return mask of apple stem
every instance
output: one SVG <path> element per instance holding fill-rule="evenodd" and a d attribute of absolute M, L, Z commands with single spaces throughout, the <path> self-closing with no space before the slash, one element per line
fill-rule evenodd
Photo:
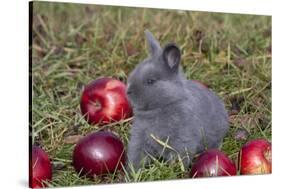
<path fill-rule="evenodd" d="M 100 108 L 102 107 L 101 103 L 97 100 L 93 101 L 90 101 L 91 105 L 93 105 L 96 110 L 102 109 Z"/>

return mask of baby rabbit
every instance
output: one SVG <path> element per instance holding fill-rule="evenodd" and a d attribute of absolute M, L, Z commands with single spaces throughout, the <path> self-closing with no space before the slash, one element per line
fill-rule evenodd
<path fill-rule="evenodd" d="M 147 29 L 145 33 L 150 49 L 150 56 L 136 66 L 136 67 L 130 74 L 128 78 L 127 94 L 134 111 L 133 125 L 130 134 L 130 140 L 128 146 L 128 162 L 132 164 L 135 169 L 141 168 L 142 163 L 147 164 L 151 161 L 151 156 L 156 157 L 160 157 L 166 160 L 172 160 L 180 157 L 184 164 L 185 168 L 189 167 L 190 162 L 195 154 L 201 152 L 207 148 L 217 148 L 228 130 L 228 116 L 223 103 L 216 94 L 202 85 L 193 81 L 185 79 L 180 67 L 181 54 L 179 48 L 173 43 L 166 44 L 162 50 L 159 43 Z"/>

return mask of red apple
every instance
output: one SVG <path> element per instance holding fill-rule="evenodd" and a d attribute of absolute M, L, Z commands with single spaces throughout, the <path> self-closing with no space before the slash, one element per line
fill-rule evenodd
<path fill-rule="evenodd" d="M 29 183 L 30 187 L 35 188 L 39 188 L 46 187 L 46 184 L 43 182 L 50 181 L 51 181 L 52 175 L 51 163 L 49 159 L 48 154 L 39 147 L 37 146 L 32 146 L 32 158 L 29 165 L 30 166 L 29 171 Z"/>
<path fill-rule="evenodd" d="M 82 114 L 84 115 L 86 120 L 91 124 L 101 123 L 101 125 L 115 121 L 118 121 L 130 117 L 132 113 L 132 109 L 129 103 L 126 92 L 126 85 L 120 81 L 116 79 L 108 78 L 101 78 L 96 80 L 95 80 L 88 84 L 84 89 L 81 98 L 80 106 Z"/>
<path fill-rule="evenodd" d="M 205 87 L 205 88 L 209 88 L 210 87 L 206 84 L 198 80 L 192 80 L 192 81 L 197 83 Z"/>
<path fill-rule="evenodd" d="M 206 151 L 199 155 L 192 167 L 190 174 L 190 177 L 194 178 L 195 177 L 204 177 L 223 176 L 227 176 L 236 175 L 236 167 L 234 163 L 222 152 L 216 149 L 211 149 Z"/>
<path fill-rule="evenodd" d="M 240 171 L 240 174 L 244 175 L 247 174 L 264 174 L 271 173 L 272 167 L 271 161 L 272 157 L 271 156 L 271 143 L 264 139 L 256 139 L 248 142 L 242 147 L 239 153 L 238 163 Z"/>
<path fill-rule="evenodd" d="M 113 173 L 114 171 L 122 168 L 122 164 L 124 165 L 126 159 L 124 147 L 122 141 L 118 137 L 113 134 L 109 132 L 103 131 L 99 131 L 101 132 L 92 133 L 88 135 L 81 139 L 75 147 L 73 154 L 73 164 L 75 169 L 77 173 L 80 173 L 80 175 L 85 175 L 90 176 L 99 175 L 107 173 Z"/>

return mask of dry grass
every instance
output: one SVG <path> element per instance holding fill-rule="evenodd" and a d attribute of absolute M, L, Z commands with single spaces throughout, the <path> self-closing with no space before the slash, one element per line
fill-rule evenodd
<path fill-rule="evenodd" d="M 180 163 L 170 164 L 156 160 L 151 167 L 137 171 L 133 175 L 119 173 L 100 176 L 92 179 L 80 177 L 75 172 L 71 164 L 74 145 L 65 143 L 65 137 L 71 135 L 83 135 L 100 129 L 97 125 L 92 126 L 85 122 L 80 112 L 79 103 L 82 87 L 90 81 L 102 76 L 110 76 L 126 82 L 127 75 L 139 61 L 146 57 L 144 30 L 149 29 L 162 43 L 174 41 L 179 45 L 182 51 L 182 65 L 187 78 L 200 80 L 209 85 L 211 89 L 218 93 L 224 101 L 228 110 L 235 113 L 230 117 L 231 128 L 222 145 L 222 150 L 235 160 L 240 147 L 248 140 L 262 137 L 271 140 L 271 17 L 261 16 L 165 10 L 87 5 L 39 2 L 35 2 L 33 8 L 32 45 L 32 62 L 33 94 L 32 117 L 31 123 L 33 143 L 39 143 L 49 154 L 54 165 L 53 180 L 49 186 L 68 186 L 90 184 L 144 181 L 187 178 L 188 170 L 183 172 Z M 126 145 L 128 141 L 128 132 L 131 126 L 131 119 L 104 127 L 119 136 Z M 243 128 L 250 134 L 247 140 L 236 140 L 234 136 L 237 130 Z M 236 100 L 243 97 L 243 101 Z"/>

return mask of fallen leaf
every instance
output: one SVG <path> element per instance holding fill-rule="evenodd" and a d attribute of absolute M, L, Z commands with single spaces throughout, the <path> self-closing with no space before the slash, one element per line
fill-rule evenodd
<path fill-rule="evenodd" d="M 229 112 L 230 117 L 232 115 L 236 115 L 240 112 L 241 108 L 241 106 L 240 108 L 242 102 L 244 101 L 244 97 L 240 96 L 240 97 L 235 96 L 230 99 L 231 103 L 231 108 Z"/>
<path fill-rule="evenodd" d="M 233 115 L 229 116 L 229 123 L 233 125 L 235 125 L 239 127 L 244 127 L 248 129 L 254 128 L 258 126 L 258 120 L 263 116 L 259 113 L 253 113 L 251 114 L 237 115 Z"/>
<path fill-rule="evenodd" d="M 240 68 L 244 66 L 249 62 L 243 58 L 239 57 L 237 59 L 236 57 L 233 61 L 233 64 Z"/>
<path fill-rule="evenodd" d="M 131 56 L 138 53 L 137 49 L 131 44 L 133 43 L 128 42 L 126 46 L 126 51 L 128 56 Z"/>
<path fill-rule="evenodd" d="M 66 136 L 64 139 L 64 143 L 69 144 L 75 144 L 81 139 L 85 136 L 81 135 L 72 135 L 70 136 Z"/>
<path fill-rule="evenodd" d="M 78 33 L 75 35 L 75 42 L 76 42 L 78 46 L 82 46 L 84 42 L 85 43 L 87 41 L 86 36 L 85 38 L 82 34 Z"/>
<path fill-rule="evenodd" d="M 196 42 L 198 42 L 202 40 L 205 36 L 205 33 L 203 31 L 196 29 L 198 30 L 195 30 L 193 35 L 195 39 Z"/>
<path fill-rule="evenodd" d="M 247 140 L 248 136 L 249 136 L 249 132 L 245 129 L 244 128 L 241 128 L 237 129 L 237 130 L 234 134 L 234 136 L 233 136 L 235 140 L 241 140 L 239 141 L 243 140 Z"/>

